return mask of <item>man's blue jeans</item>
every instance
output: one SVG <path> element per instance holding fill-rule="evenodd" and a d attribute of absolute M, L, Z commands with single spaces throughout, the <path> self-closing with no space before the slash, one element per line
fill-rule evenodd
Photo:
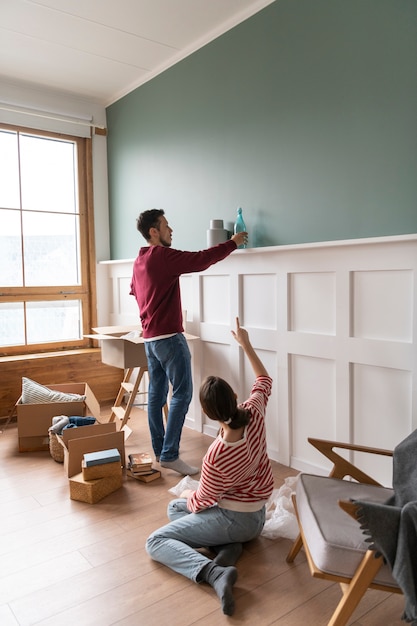
<path fill-rule="evenodd" d="M 199 582 L 199 572 L 212 560 L 196 550 L 203 547 L 218 546 L 233 543 L 243 543 L 254 539 L 260 535 L 265 522 L 265 506 L 256 512 L 247 513 L 231 511 L 214 506 L 197 513 L 191 513 L 187 508 L 187 500 L 180 498 L 171 501 L 168 506 L 168 516 L 171 522 L 155 531 L 149 536 L 146 545 L 146 549 L 151 558 L 162 563 L 195 582 Z"/>
<path fill-rule="evenodd" d="M 171 337 L 154 341 L 145 341 L 145 348 L 148 364 L 149 381 L 148 396 L 148 419 L 153 449 L 156 456 L 162 461 L 175 461 L 179 456 L 179 447 L 182 429 L 192 396 L 193 391 L 191 365 L 191 354 L 186 340 L 183 334 L 179 333 Z M 172 386 L 172 397 L 170 401 L 166 430 L 164 425 L 162 411 L 167 401 L 169 382 Z"/>

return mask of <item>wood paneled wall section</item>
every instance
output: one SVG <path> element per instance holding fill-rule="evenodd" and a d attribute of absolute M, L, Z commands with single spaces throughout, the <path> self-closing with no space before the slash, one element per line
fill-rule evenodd
<path fill-rule="evenodd" d="M 76 350 L 52 353 L 0 358 L 0 419 L 8 417 L 21 393 L 23 375 L 44 385 L 71 382 L 85 382 L 89 384 L 100 404 L 111 403 L 116 397 L 125 371 L 121 369 L 105 365 L 101 361 L 101 351 L 97 348 L 82 350 Z"/>

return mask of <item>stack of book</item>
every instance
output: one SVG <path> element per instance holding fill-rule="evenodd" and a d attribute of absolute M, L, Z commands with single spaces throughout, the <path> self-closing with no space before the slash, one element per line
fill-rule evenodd
<path fill-rule="evenodd" d="M 162 472 L 152 467 L 152 458 L 148 452 L 139 452 L 132 454 L 128 454 L 127 475 L 143 482 L 150 482 L 160 477 Z"/>

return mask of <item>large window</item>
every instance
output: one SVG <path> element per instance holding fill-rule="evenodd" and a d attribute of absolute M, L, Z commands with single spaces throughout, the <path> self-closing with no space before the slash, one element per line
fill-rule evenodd
<path fill-rule="evenodd" d="M 87 205 L 92 195 L 90 189 L 90 140 L 81 138 L 0 126 L 0 354 L 5 355 L 74 347 L 87 345 L 83 335 L 90 331 L 92 304 L 90 294 L 94 293 L 90 274 L 94 259 L 94 248 L 92 235 L 92 208 Z"/>

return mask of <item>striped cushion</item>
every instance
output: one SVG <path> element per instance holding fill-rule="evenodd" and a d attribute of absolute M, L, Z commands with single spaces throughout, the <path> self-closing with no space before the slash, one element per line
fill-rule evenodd
<path fill-rule="evenodd" d="M 68 393 L 52 390 L 45 386 L 25 377 L 22 377 L 22 395 L 21 402 L 24 404 L 33 404 L 59 402 L 69 402 L 84 401 L 87 396 L 76 394 Z"/>

